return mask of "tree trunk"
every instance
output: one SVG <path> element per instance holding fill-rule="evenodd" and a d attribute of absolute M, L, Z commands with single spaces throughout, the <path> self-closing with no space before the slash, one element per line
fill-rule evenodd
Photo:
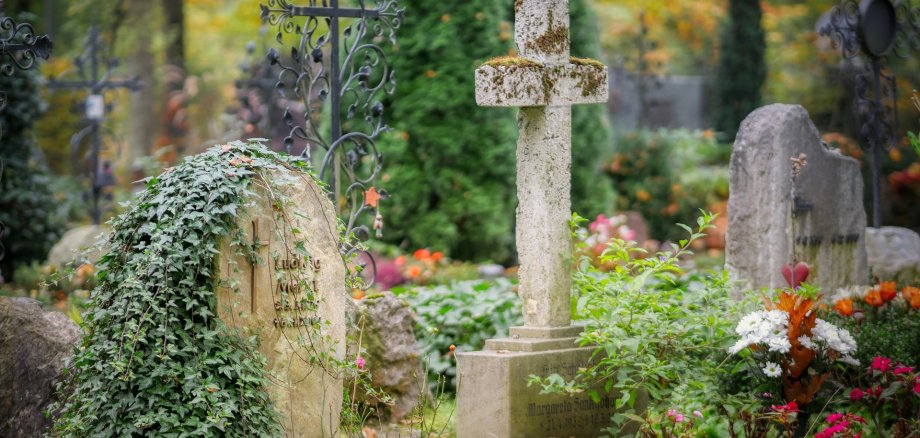
<path fill-rule="evenodd" d="M 150 154 L 156 134 L 157 124 L 157 102 L 155 94 L 156 86 L 154 72 L 155 67 L 151 36 L 155 34 L 153 15 L 155 11 L 152 3 L 147 0 L 128 0 L 129 15 L 127 19 L 129 24 L 125 30 L 125 38 L 131 48 L 127 60 L 127 68 L 131 77 L 139 77 L 143 83 L 143 89 L 131 93 L 128 139 L 128 143 L 124 156 L 124 163 L 129 169 L 134 167 L 138 158 Z"/>
<path fill-rule="evenodd" d="M 166 48 L 166 63 L 175 66 L 184 71 L 185 70 L 184 59 L 184 0 L 163 0 L 162 3 L 165 19 L 165 24 L 168 37 L 168 42 Z"/>

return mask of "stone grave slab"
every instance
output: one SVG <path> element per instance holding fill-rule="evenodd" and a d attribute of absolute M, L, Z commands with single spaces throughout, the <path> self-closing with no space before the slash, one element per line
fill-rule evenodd
<path fill-rule="evenodd" d="M 279 170 L 271 176 L 277 180 L 289 179 L 282 189 L 291 202 L 284 210 L 282 219 L 273 207 L 266 190 L 255 183 L 252 204 L 240 216 L 238 222 L 247 242 L 252 242 L 260 260 L 254 261 L 237 253 L 225 242 L 218 260 L 219 276 L 226 282 L 217 293 L 219 317 L 230 326 L 243 330 L 245 334 L 259 336 L 260 351 L 268 360 L 266 367 L 270 374 L 269 394 L 282 418 L 285 437 L 310 437 L 333 436 L 338 429 L 344 382 L 326 367 L 310 365 L 310 358 L 326 355 L 342 361 L 346 352 L 345 291 L 346 268 L 340 255 L 336 216 L 324 190 L 308 177 Z M 303 248 L 298 248 L 297 241 L 303 241 Z M 228 287 L 233 282 L 239 289 Z"/>
<path fill-rule="evenodd" d="M 825 293 L 831 293 L 838 287 L 867 284 L 869 280 L 865 242 L 866 215 L 863 204 L 863 182 L 858 161 L 825 146 L 804 108 L 797 105 L 774 104 L 760 108 L 749 115 L 742 123 L 733 148 L 730 167 L 730 196 L 728 206 L 729 221 L 726 240 L 726 266 L 732 277 L 753 288 L 775 288 L 787 286 L 781 274 L 781 267 L 795 259 L 809 264 L 812 272 L 807 282 L 820 286 Z M 793 182 L 791 158 L 805 154 L 807 163 Z"/>

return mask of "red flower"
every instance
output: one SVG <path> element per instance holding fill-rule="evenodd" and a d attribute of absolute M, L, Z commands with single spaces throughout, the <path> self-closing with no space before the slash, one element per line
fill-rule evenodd
<path fill-rule="evenodd" d="M 444 256 L 443 252 L 438 251 L 433 253 L 432 252 L 431 257 L 432 261 L 436 263 L 442 260 Z"/>
<path fill-rule="evenodd" d="M 877 355 L 872 362 L 871 368 L 877 370 L 881 372 L 886 372 L 890 367 L 891 359 L 882 357 Z"/>
<path fill-rule="evenodd" d="M 415 252 L 413 256 L 416 260 L 426 260 L 430 258 L 431 254 L 429 250 L 423 248 L 416 251 Z"/>
<path fill-rule="evenodd" d="M 851 392 L 849 396 L 851 401 L 858 401 L 862 399 L 865 395 L 865 393 L 859 388 L 854 388 Z"/>
<path fill-rule="evenodd" d="M 896 375 L 902 374 L 911 373 L 913 372 L 913 368 L 908 366 L 905 366 L 901 364 L 900 364 L 894 368 L 892 372 Z"/>
<path fill-rule="evenodd" d="M 794 413 L 799 412 L 798 403 L 794 400 L 789 402 L 785 405 L 771 405 L 771 410 L 785 414 Z"/>
<path fill-rule="evenodd" d="M 913 392 L 918 395 L 920 395 L 920 383 L 915 383 L 914 387 L 913 388 Z"/>
<path fill-rule="evenodd" d="M 881 295 L 880 289 L 877 287 L 873 287 L 875 288 L 870 289 L 864 298 L 864 301 L 868 304 L 875 307 L 881 307 L 885 302 Z"/>

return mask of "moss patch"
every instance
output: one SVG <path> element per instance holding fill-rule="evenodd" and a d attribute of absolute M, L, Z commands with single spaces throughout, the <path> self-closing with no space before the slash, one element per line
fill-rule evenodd
<path fill-rule="evenodd" d="M 599 88 L 603 86 L 607 80 L 607 75 L 605 75 L 602 68 L 598 68 L 593 64 L 581 64 L 584 65 L 588 65 L 595 67 L 583 73 L 577 77 L 577 85 L 582 91 L 582 96 L 585 97 L 596 94 Z"/>
<path fill-rule="evenodd" d="M 501 56 L 490 59 L 481 65 L 485 66 L 498 67 L 502 66 L 511 67 L 542 67 L 542 64 L 527 58 L 512 56 Z"/>
<path fill-rule="evenodd" d="M 605 65 L 599 61 L 594 59 L 588 58 L 570 57 L 570 64 L 581 66 L 605 67 Z"/>

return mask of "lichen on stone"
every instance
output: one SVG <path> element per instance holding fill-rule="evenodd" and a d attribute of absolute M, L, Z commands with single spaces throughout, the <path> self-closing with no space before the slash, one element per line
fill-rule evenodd
<path fill-rule="evenodd" d="M 569 44 L 569 35 L 568 28 L 564 25 L 554 25 L 555 21 L 551 10 L 548 17 L 547 29 L 545 33 L 532 41 L 527 42 L 526 49 L 543 53 L 559 53 L 567 49 Z"/>

